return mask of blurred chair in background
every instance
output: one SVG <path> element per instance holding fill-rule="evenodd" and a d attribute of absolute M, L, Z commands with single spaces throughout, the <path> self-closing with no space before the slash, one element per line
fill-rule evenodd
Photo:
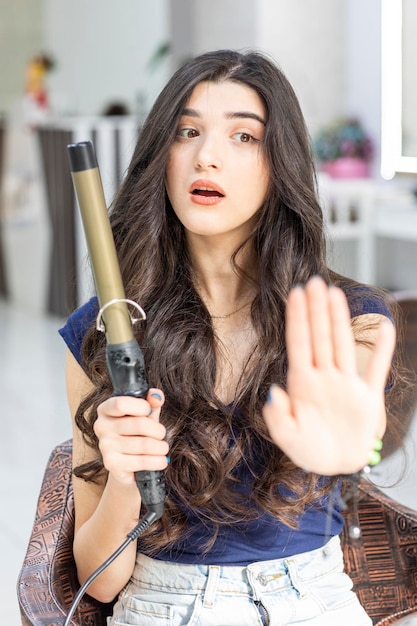
<path fill-rule="evenodd" d="M 375 280 L 374 257 L 375 259 L 374 240 L 372 228 L 372 219 L 375 207 L 376 193 L 375 183 L 370 179 L 363 178 L 353 179 L 334 179 L 323 173 L 318 173 L 318 191 L 324 215 L 325 225 L 329 243 L 329 253 L 332 253 L 333 243 L 351 241 L 355 243 L 355 264 L 354 271 L 348 275 L 363 283 L 373 284 Z M 332 258 L 328 262 L 333 269 Z"/>

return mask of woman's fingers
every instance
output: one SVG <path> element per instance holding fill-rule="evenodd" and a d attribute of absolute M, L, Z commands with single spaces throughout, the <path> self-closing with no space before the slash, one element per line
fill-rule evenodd
<path fill-rule="evenodd" d="M 100 438 L 100 449 L 103 455 L 113 453 L 127 455 L 167 456 L 169 448 L 165 440 L 152 436 L 152 433 L 148 433 L 139 435 L 115 435 L 111 433 L 107 433 Z"/>
<path fill-rule="evenodd" d="M 94 424 L 94 430 L 99 440 L 100 449 L 106 469 L 125 480 L 126 476 L 130 473 L 142 470 L 164 469 L 167 465 L 168 444 L 164 439 L 166 435 L 166 428 L 159 422 L 160 412 L 165 399 L 162 391 L 158 389 L 150 389 L 145 399 L 128 396 L 113 396 L 101 404 L 98 408 L 98 417 Z"/>
<path fill-rule="evenodd" d="M 165 401 L 164 393 L 159 389 L 151 388 L 148 392 L 146 399 L 150 406 L 150 411 L 149 416 L 155 421 L 159 421 L 161 409 Z"/>
<path fill-rule="evenodd" d="M 308 317 L 306 295 L 303 287 L 298 286 L 291 290 L 288 298 L 286 314 L 286 338 L 288 359 L 290 366 L 296 370 L 312 364 L 313 358 L 310 327 Z"/>
<path fill-rule="evenodd" d="M 144 416 L 151 417 L 153 422 L 157 422 L 160 416 L 160 412 L 165 400 L 164 393 L 159 389 L 153 388 L 148 391 L 146 399 L 129 396 L 113 396 L 105 401 L 99 406 L 98 413 L 110 417 L 123 417 L 127 416 L 138 417 Z"/>
<path fill-rule="evenodd" d="M 314 366 L 326 368 L 333 366 L 334 357 L 332 323 L 329 299 L 329 289 L 323 280 L 318 277 L 314 277 L 306 283 L 305 290 L 306 304 L 308 316 L 308 322 L 310 326 L 311 343 Z"/>
<path fill-rule="evenodd" d="M 275 443 L 284 449 L 287 441 L 293 438 L 297 425 L 291 413 L 291 405 L 289 396 L 283 389 L 273 384 L 268 393 L 268 398 L 266 403 L 263 408 L 263 416 L 269 432 Z"/>
<path fill-rule="evenodd" d="M 351 322 L 350 313 L 346 298 L 342 290 L 333 286 L 328 289 L 330 316 L 332 325 L 333 357 L 334 365 L 340 370 L 351 375 L 357 371 L 355 344 L 351 326 Z"/>
<path fill-rule="evenodd" d="M 289 364 L 295 370 L 307 367 L 311 367 L 327 369 L 335 366 L 343 371 L 351 373 L 356 371 L 355 351 L 350 319 L 350 315 L 345 296 L 341 290 L 335 287 L 328 287 L 320 277 L 314 277 L 307 282 L 305 287 L 295 287 L 289 295 L 287 307 L 287 326 L 286 335 Z"/>
<path fill-rule="evenodd" d="M 161 440 L 165 437 L 166 429 L 162 424 L 151 419 L 147 416 L 126 416 L 114 417 L 101 413 L 99 408 L 99 419 L 95 422 L 94 427 L 95 433 L 99 438 L 109 433 L 118 436 L 130 437 L 137 436 L 146 436 Z"/>
<path fill-rule="evenodd" d="M 131 396 L 113 396 L 102 403 L 98 408 L 98 418 L 94 425 L 95 432 L 99 439 L 108 433 L 123 436 L 142 436 L 152 437 L 156 439 L 164 439 L 166 432 L 165 427 L 159 422 L 160 412 L 165 399 L 162 391 L 158 389 L 150 389 L 146 399 L 138 398 Z"/>

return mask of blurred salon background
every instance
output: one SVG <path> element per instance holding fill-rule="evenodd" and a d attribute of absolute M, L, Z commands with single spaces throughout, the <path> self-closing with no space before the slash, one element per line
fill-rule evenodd
<path fill-rule="evenodd" d="M 3 621 L 11 626 L 20 624 L 15 589 L 32 526 L 41 479 L 51 449 L 72 436 L 65 394 L 64 347 L 56 332 L 67 315 L 94 292 L 84 238 L 72 187 L 66 151 L 68 142 L 94 140 L 108 205 L 125 173 L 141 123 L 166 79 L 185 59 L 212 48 L 256 48 L 274 57 L 295 87 L 307 122 L 317 161 L 319 190 L 326 219 L 329 242 L 329 263 L 338 271 L 389 290 L 403 304 L 407 317 L 407 348 L 411 366 L 417 370 L 417 129 L 416 112 L 417 2 L 411 0 L 193 0 L 0 0 L 0 301 L 0 392 L 1 414 L 0 461 L 0 591 Z M 375 481 L 392 497 L 417 510 L 417 428 L 414 413 L 404 417 L 404 446 L 391 451 L 375 472 Z"/>

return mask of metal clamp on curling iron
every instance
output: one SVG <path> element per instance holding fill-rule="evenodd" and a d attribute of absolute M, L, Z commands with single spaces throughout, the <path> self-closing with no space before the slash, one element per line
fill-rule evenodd
<path fill-rule="evenodd" d="M 144 311 L 135 303 L 126 299 L 110 223 L 106 206 L 101 179 L 93 144 L 88 141 L 68 146 L 73 181 L 81 213 L 100 309 L 97 319 L 97 327 L 104 330 L 106 337 L 106 351 L 107 365 L 115 395 L 125 395 L 145 398 L 148 390 L 143 354 L 140 347 L 133 334 L 132 323 L 128 308 L 128 303 L 134 306 L 139 312 L 142 319 L 146 318 Z M 165 483 L 163 471 L 139 471 L 135 475 L 143 503 L 153 523 L 162 516 L 165 496 Z"/>

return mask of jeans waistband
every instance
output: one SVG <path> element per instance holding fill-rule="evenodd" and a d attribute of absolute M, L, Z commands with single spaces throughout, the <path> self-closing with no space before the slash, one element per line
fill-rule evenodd
<path fill-rule="evenodd" d="M 281 559 L 253 563 L 247 566 L 189 565 L 157 560 L 138 553 L 135 568 L 132 579 L 139 587 L 176 593 L 186 593 L 195 594 L 205 592 L 205 602 L 212 603 L 215 593 L 230 593 L 257 596 L 257 591 L 264 593 L 274 593 L 291 586 L 297 589 L 302 596 L 304 584 L 334 570 L 343 571 L 343 556 L 339 539 L 336 535 L 322 548 Z"/>

